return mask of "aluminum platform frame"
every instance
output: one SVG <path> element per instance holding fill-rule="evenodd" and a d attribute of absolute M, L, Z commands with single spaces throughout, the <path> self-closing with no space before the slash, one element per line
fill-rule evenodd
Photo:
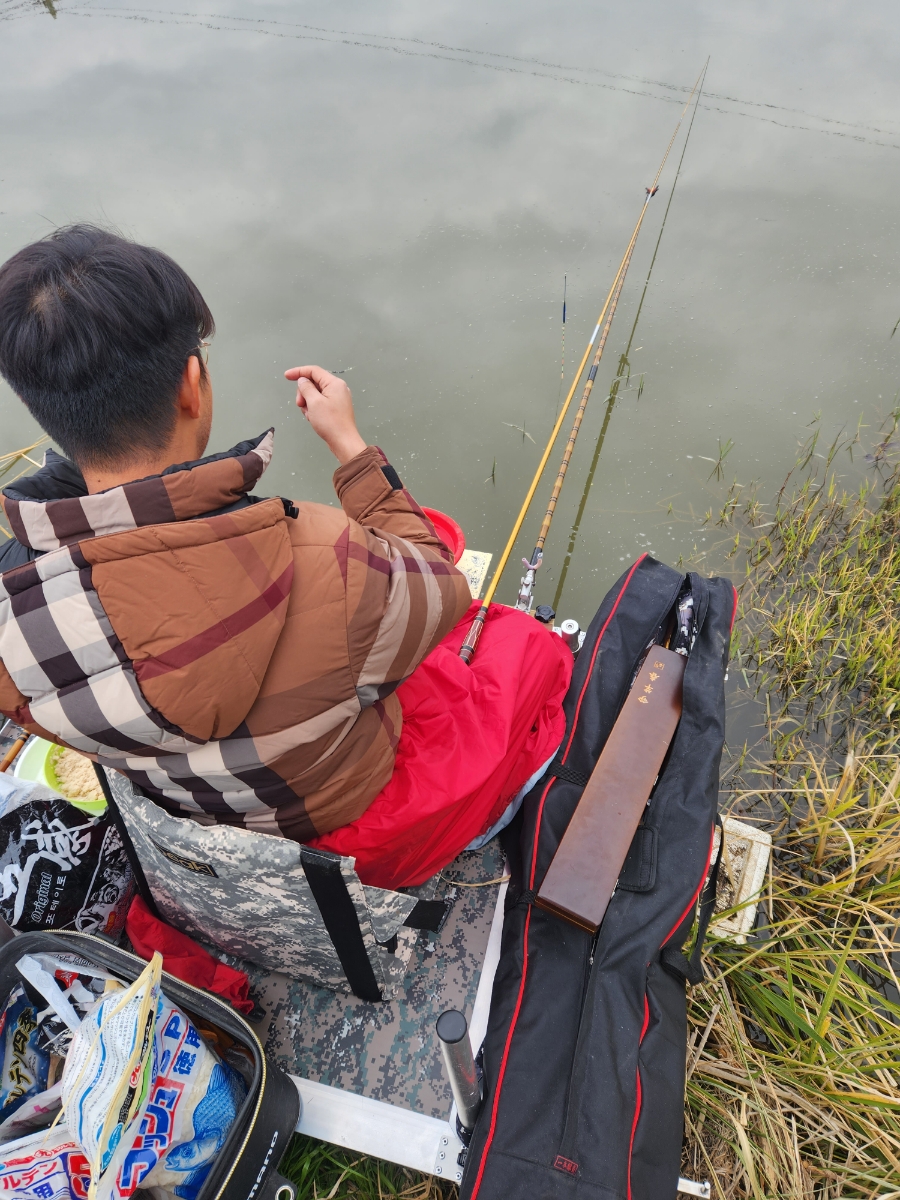
<path fill-rule="evenodd" d="M 446 1121 L 291 1074 L 301 1100 L 301 1113 L 296 1128 L 298 1133 L 426 1174 L 459 1183 L 463 1174 L 459 1159 L 464 1147 L 456 1132 L 455 1105 Z M 473 1052 L 477 1054 L 486 1033 L 494 978 L 499 961 L 505 899 L 507 884 L 503 883 L 499 888 L 469 1027 L 469 1036 Z M 711 1200 L 711 1185 L 682 1179 L 678 1181 L 678 1193 Z"/>

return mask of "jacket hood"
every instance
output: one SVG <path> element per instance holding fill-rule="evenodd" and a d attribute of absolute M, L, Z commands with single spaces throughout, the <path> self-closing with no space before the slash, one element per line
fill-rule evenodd
<path fill-rule="evenodd" d="M 187 463 L 170 466 L 160 474 L 129 482 L 99 493 L 89 494 L 79 468 L 54 450 L 47 450 L 42 468 L 1 491 L 0 502 L 18 542 L 37 551 L 46 552 L 87 539 L 145 526 L 191 519 L 223 509 L 245 498 L 259 480 L 271 459 L 275 430 L 269 429 L 254 439 L 241 442 L 228 450 Z"/>
<path fill-rule="evenodd" d="M 272 430 L 225 452 L 93 495 L 79 494 L 75 468 L 59 455 L 49 455 L 42 470 L 6 490 L 2 502 L 18 539 L 43 552 L 35 561 L 0 575 L 0 658 L 30 711 L 28 719 L 75 747 L 91 752 L 93 742 L 111 744 L 138 756 L 165 745 L 192 744 L 226 736 L 239 727 L 255 701 L 284 624 L 293 575 L 293 558 L 283 502 L 278 498 L 249 503 L 245 493 L 258 481 L 272 454 Z"/>

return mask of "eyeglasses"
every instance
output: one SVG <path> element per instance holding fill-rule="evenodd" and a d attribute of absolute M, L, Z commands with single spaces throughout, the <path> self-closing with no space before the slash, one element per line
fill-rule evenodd
<path fill-rule="evenodd" d="M 208 364 L 209 358 L 209 348 L 210 344 L 207 340 L 202 340 L 195 349 L 191 351 L 189 356 L 197 355 L 204 364 Z"/>

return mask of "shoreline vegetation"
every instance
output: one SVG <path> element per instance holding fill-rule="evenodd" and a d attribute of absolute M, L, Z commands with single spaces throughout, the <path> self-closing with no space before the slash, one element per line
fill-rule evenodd
<path fill-rule="evenodd" d="M 773 854 L 754 929 L 745 946 L 711 938 L 705 957 L 707 980 L 690 993 L 684 1176 L 713 1181 L 713 1194 L 724 1199 L 850 1200 L 900 1197 L 900 952 L 900 739 L 895 718 L 900 700 L 900 476 L 894 451 L 899 412 L 894 412 L 865 458 L 865 478 L 854 492 L 842 486 L 836 462 L 859 448 L 859 437 L 837 439 L 823 455 L 813 434 L 767 514 L 752 490 L 732 485 L 715 523 L 733 538 L 729 555 L 743 575 L 730 669 L 745 686 L 730 699 L 754 708 L 763 736 L 737 750 L 723 771 L 722 812 L 759 824 L 774 836 Z"/>
<path fill-rule="evenodd" d="M 730 663 L 729 726 L 737 722 L 747 736 L 723 760 L 721 810 L 772 833 L 773 852 L 753 931 L 742 946 L 711 934 L 704 957 L 707 979 L 688 993 L 688 1039 L 683 1176 L 710 1181 L 717 1200 L 900 1200 L 900 730 L 900 483 L 898 409 L 864 458 L 864 480 L 852 491 L 842 484 L 838 463 L 861 456 L 860 436 L 839 438 L 822 454 L 813 433 L 770 508 L 761 503 L 754 488 L 733 483 L 706 522 L 724 541 L 702 555 L 703 569 L 726 566 L 739 588 L 740 601 Z M 458 1194 L 448 1183 L 296 1135 L 280 1170 L 297 1186 L 297 1200 L 436 1200 Z M 38 444 L 0 458 L 0 476 L 27 465 Z"/>

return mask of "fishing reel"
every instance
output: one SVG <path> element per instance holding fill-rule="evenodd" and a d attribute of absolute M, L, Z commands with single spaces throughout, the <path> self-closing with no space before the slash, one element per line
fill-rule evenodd
<path fill-rule="evenodd" d="M 555 623 L 556 613 L 551 605 L 543 604 L 537 606 L 534 611 L 535 619 L 548 626 L 553 633 L 560 637 L 576 657 L 583 644 L 586 634 L 575 619 L 563 620 L 558 627 Z M 542 553 L 536 549 L 531 560 L 523 558 L 522 563 L 526 570 L 521 582 L 515 608 L 529 614 L 532 610 L 535 575 L 542 562 Z"/>
<path fill-rule="evenodd" d="M 531 613 L 536 572 L 542 563 L 542 553 L 536 549 L 531 560 L 522 558 L 522 563 L 526 570 L 520 582 L 520 588 L 515 605 L 516 609 L 527 613 Z"/>

